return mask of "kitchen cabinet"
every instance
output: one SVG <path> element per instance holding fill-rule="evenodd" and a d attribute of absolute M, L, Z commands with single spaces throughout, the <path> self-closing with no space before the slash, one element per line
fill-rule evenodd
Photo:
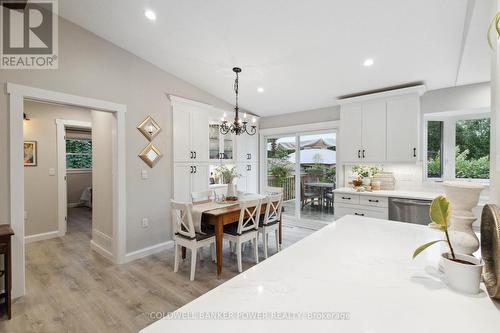
<path fill-rule="evenodd" d="M 336 220 L 346 215 L 351 215 L 369 217 L 383 219 L 388 219 L 388 198 L 386 197 L 354 194 L 338 193 L 334 193 L 334 215 Z"/>
<path fill-rule="evenodd" d="M 173 180 L 174 186 L 174 200 L 185 202 L 191 202 L 191 193 L 197 191 L 203 191 L 209 189 L 209 166 L 207 164 L 174 163 L 174 176 Z"/>
<path fill-rule="evenodd" d="M 251 193 L 258 193 L 258 167 L 257 163 L 239 163 L 236 165 L 239 176 L 236 182 L 238 192 L 239 191 Z"/>
<path fill-rule="evenodd" d="M 189 101 L 182 99 L 172 99 L 173 111 L 173 141 L 177 143 L 174 147 L 174 162 L 187 162 L 194 161 L 205 162 L 209 160 L 208 156 L 209 152 L 209 116 L 211 109 L 210 105 Z"/>
<path fill-rule="evenodd" d="M 230 133 L 223 135 L 220 132 L 220 124 L 209 124 L 209 158 L 211 161 L 218 160 L 225 161 L 229 161 L 233 160 L 234 144 L 234 135 Z"/>
<path fill-rule="evenodd" d="M 247 134 L 241 134 L 236 137 L 236 144 L 238 157 L 237 160 L 239 162 L 253 163 L 258 161 L 258 133 L 251 136 Z"/>
<path fill-rule="evenodd" d="M 339 154 L 340 162 L 347 163 L 367 162 L 372 163 L 395 162 L 415 162 L 419 160 L 420 117 L 420 96 L 425 90 L 425 86 L 416 86 L 397 90 L 384 92 L 350 98 L 341 101 L 339 144 Z"/>
<path fill-rule="evenodd" d="M 420 111 L 420 106 L 419 97 L 414 95 L 391 99 L 387 101 L 387 160 L 393 162 L 414 162 L 418 160 L 419 149 Z"/>
<path fill-rule="evenodd" d="M 342 161 L 349 162 L 374 162 L 386 160 L 386 105 L 384 100 L 377 100 L 363 103 L 348 104 L 342 107 L 341 114 L 341 153 Z"/>

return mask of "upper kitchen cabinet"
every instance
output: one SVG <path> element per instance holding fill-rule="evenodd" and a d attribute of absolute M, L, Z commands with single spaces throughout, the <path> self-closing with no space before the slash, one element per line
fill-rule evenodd
<path fill-rule="evenodd" d="M 236 137 L 237 159 L 238 162 L 244 162 L 248 163 L 253 162 L 258 162 L 258 144 L 259 136 L 258 132 L 254 135 L 249 135 L 245 133 L 241 134 Z"/>
<path fill-rule="evenodd" d="M 174 162 L 207 162 L 209 159 L 209 118 L 213 108 L 208 105 L 172 96 L 170 96 L 173 108 L 173 142 L 177 144 L 174 145 Z"/>
<path fill-rule="evenodd" d="M 339 153 L 341 162 L 348 163 L 368 162 L 372 163 L 393 162 L 416 162 L 419 158 L 420 105 L 420 96 L 425 90 L 425 86 L 418 86 L 355 97 L 341 100 L 341 125 L 340 130 Z"/>
<path fill-rule="evenodd" d="M 391 99 L 387 101 L 387 160 L 393 162 L 413 162 L 418 160 L 419 150 L 420 112 L 420 102 L 418 94 Z"/>
<path fill-rule="evenodd" d="M 343 162 L 374 162 L 386 160 L 386 104 L 384 100 L 377 100 L 360 103 L 355 103 L 342 106 L 341 115 L 341 139 L 340 143 L 341 147 L 341 157 Z"/>

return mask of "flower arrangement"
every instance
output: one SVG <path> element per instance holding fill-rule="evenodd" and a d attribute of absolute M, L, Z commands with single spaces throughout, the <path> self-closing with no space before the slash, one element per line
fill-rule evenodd
<path fill-rule="evenodd" d="M 233 183 L 234 179 L 240 177 L 241 175 L 237 173 L 236 167 L 229 168 L 228 166 L 224 165 L 220 165 L 215 169 L 214 173 L 218 183 L 226 184 L 230 184 Z"/>

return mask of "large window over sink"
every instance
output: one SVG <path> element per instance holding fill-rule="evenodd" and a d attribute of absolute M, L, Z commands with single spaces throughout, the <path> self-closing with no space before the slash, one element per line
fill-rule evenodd
<path fill-rule="evenodd" d="M 425 122 L 425 146 L 426 152 L 425 175 L 426 179 L 440 181 L 444 180 L 465 179 L 482 182 L 488 182 L 490 175 L 490 118 L 489 113 L 481 113 L 456 116 L 445 116 L 433 115 L 427 118 Z"/>

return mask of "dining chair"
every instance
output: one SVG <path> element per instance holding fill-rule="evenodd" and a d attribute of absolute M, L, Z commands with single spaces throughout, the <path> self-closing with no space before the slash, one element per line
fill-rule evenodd
<path fill-rule="evenodd" d="M 214 190 L 205 190 L 207 191 L 193 192 L 191 194 L 191 198 L 193 203 L 201 202 L 206 201 L 210 201 L 214 199 L 215 198 L 215 194 Z"/>
<path fill-rule="evenodd" d="M 235 244 L 237 259 L 238 271 L 242 273 L 242 244 L 252 240 L 255 253 L 255 262 L 258 263 L 258 226 L 261 208 L 261 199 L 252 200 L 240 201 L 240 212 L 239 221 L 225 226 L 224 227 L 223 237 L 231 242 Z"/>
<path fill-rule="evenodd" d="M 275 187 L 269 186 L 265 188 L 265 194 L 280 194 L 284 193 L 284 191 L 283 187 Z"/>
<path fill-rule="evenodd" d="M 212 260 L 215 258 L 215 235 L 213 230 L 203 230 L 203 233 L 199 233 L 195 231 L 192 215 L 192 203 L 177 202 L 171 199 L 172 219 L 174 234 L 175 251 L 174 256 L 174 272 L 178 271 L 181 252 L 181 247 L 185 247 L 191 249 L 191 265 L 190 280 L 193 281 L 194 279 L 197 260 L 197 252 L 200 248 L 200 252 L 203 247 L 210 245 Z"/>
<path fill-rule="evenodd" d="M 261 233 L 263 237 L 264 249 L 264 257 L 267 258 L 268 256 L 268 251 L 269 233 L 273 232 L 275 233 L 276 245 L 277 251 L 279 251 L 279 225 L 281 218 L 282 212 L 283 194 L 268 195 L 264 200 L 266 204 L 266 208 L 264 216 L 260 217 L 258 230 L 260 235 Z"/>

